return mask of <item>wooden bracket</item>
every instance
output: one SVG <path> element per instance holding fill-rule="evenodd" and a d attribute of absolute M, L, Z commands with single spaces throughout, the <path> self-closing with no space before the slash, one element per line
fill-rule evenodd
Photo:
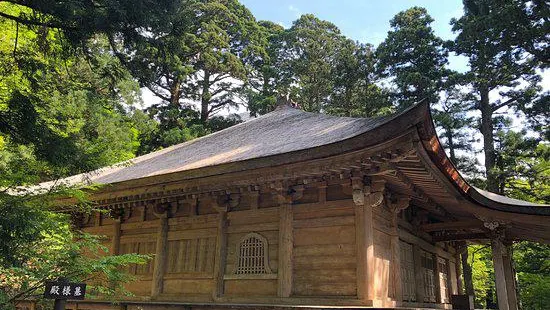
<path fill-rule="evenodd" d="M 385 184 L 385 180 L 376 178 L 376 179 L 371 178 L 367 179 L 365 178 L 361 179 L 357 177 L 352 177 L 351 183 L 352 185 L 352 194 L 354 203 L 358 206 L 368 206 L 373 208 L 381 205 L 384 199 Z"/>
<path fill-rule="evenodd" d="M 396 215 L 400 212 L 408 207 L 409 207 L 410 202 L 411 198 L 406 196 L 400 196 L 390 195 L 392 196 L 387 196 L 387 204 L 390 211 L 395 215 Z"/>
<path fill-rule="evenodd" d="M 177 202 L 167 202 L 163 203 L 160 203 L 153 205 L 153 213 L 156 217 L 160 218 L 169 217 L 176 213 L 177 211 Z"/>
<path fill-rule="evenodd" d="M 132 208 L 130 207 L 126 207 L 123 205 L 113 205 L 115 206 L 110 206 L 110 212 L 109 216 L 117 220 L 124 221 L 130 218 L 132 214 Z"/>

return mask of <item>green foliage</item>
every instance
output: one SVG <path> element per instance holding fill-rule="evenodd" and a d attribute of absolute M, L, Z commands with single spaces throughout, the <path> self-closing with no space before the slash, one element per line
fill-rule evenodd
<path fill-rule="evenodd" d="M 523 308 L 526 309 L 545 310 L 550 309 L 550 259 L 550 246 L 529 242 L 520 242 L 514 245 L 514 255 L 515 267 L 518 277 L 518 286 Z"/>
<path fill-rule="evenodd" d="M 470 262 L 469 262 L 472 267 L 472 277 L 475 293 L 475 300 L 474 300 L 476 308 L 486 308 L 488 305 L 487 300 L 493 301 L 494 291 L 494 277 L 491 250 L 489 246 L 473 245 L 468 247 Z"/>
<path fill-rule="evenodd" d="M 9 308 L 14 300 L 41 295 L 45 281 L 64 277 L 71 281 L 88 283 L 87 296 L 115 297 L 126 292 L 121 284 L 132 279 L 125 271 L 124 266 L 143 263 L 149 258 L 143 255 L 131 254 L 115 256 L 104 256 L 109 251 L 102 244 L 103 240 L 99 237 L 81 233 L 70 228 L 70 214 L 55 212 L 55 197 L 68 195 L 75 196 L 74 190 L 57 188 L 45 195 L 13 195 L 5 193 L 0 194 L 0 236 L 2 241 L 0 245 L 0 309 Z M 73 208 L 72 216 L 76 216 L 76 211 L 91 210 L 83 206 L 80 210 Z"/>
<path fill-rule="evenodd" d="M 139 88 L 128 73 L 110 53 L 104 39 L 98 35 L 81 48 L 68 47 L 66 33 L 50 28 L 33 26 L 32 22 L 55 22 L 40 14 L 26 15 L 32 11 L 24 7 L 0 3 L 0 13 L 29 18 L 31 26 L 0 17 L 0 70 L 2 77 L 0 81 L 0 297 L 0 308 L 5 309 L 13 306 L 13 301 L 31 296 L 40 296 L 44 281 L 64 277 L 76 281 L 88 281 L 91 285 L 91 296 L 99 294 L 106 296 L 122 293 L 121 283 L 129 279 L 122 267 L 132 263 L 143 263 L 147 257 L 135 255 L 105 257 L 100 254 L 105 252 L 100 239 L 70 229 L 70 219 L 78 212 L 89 212 L 84 191 L 58 187 L 55 182 L 39 191 L 30 192 L 20 187 L 94 169 L 133 157 L 139 145 L 138 139 L 139 133 L 127 111 L 128 106 L 139 102 Z M 55 206 L 59 196 L 72 197 L 80 201 L 81 208 L 72 207 L 70 213 L 61 213 Z"/>

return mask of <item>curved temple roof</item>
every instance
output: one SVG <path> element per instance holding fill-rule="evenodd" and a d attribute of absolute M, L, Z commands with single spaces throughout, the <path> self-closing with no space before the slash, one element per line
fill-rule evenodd
<path fill-rule="evenodd" d="M 311 158 L 317 158 L 334 154 L 320 154 L 318 147 L 332 145 L 341 153 L 363 147 L 359 144 L 373 145 L 382 142 L 412 127 L 422 125 L 435 132 L 428 105 L 421 103 L 399 113 L 385 117 L 371 118 L 360 118 L 338 117 L 306 112 L 286 106 L 282 106 L 270 113 L 215 133 L 142 156 L 133 159 L 129 161 L 104 168 L 88 173 L 77 175 L 61 180 L 63 184 L 97 183 L 104 184 L 112 184 L 184 171 L 198 170 L 233 163 L 242 163 L 240 168 L 233 164 L 232 170 L 243 170 L 259 167 L 259 165 L 245 167 L 246 162 L 257 161 L 286 153 L 290 157 Z M 439 150 L 438 159 L 431 158 L 435 164 L 470 199 L 486 207 L 503 211 L 529 214 L 550 215 L 550 205 L 539 205 L 494 194 L 468 185 L 456 170 L 443 151 L 436 137 L 431 143 L 436 145 Z M 40 184 L 41 188 L 50 187 L 54 182 Z M 360 142 L 366 139 L 371 141 Z"/>

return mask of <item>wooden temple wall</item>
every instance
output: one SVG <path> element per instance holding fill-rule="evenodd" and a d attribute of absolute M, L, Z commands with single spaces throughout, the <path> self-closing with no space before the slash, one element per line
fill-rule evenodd
<path fill-rule="evenodd" d="M 358 264 L 356 224 L 356 207 L 350 194 L 339 183 L 326 186 L 313 185 L 305 188 L 302 196 L 291 204 L 291 214 L 290 261 L 282 253 L 281 239 L 284 207 L 279 206 L 269 191 L 255 196 L 243 196 L 236 207 L 222 215 L 206 201 L 179 201 L 177 211 L 167 219 L 166 251 L 160 291 L 153 299 L 155 258 L 146 264 L 129 267 L 129 272 L 137 277 L 137 281 L 127 284 L 128 290 L 135 294 L 131 301 L 194 302 L 238 302 L 243 305 L 248 301 L 272 303 L 284 297 L 294 299 L 292 303 L 307 304 L 307 300 L 333 300 L 335 304 L 358 301 Z M 456 263 L 452 251 L 430 243 L 412 233 L 412 226 L 400 215 L 399 241 L 401 248 L 399 266 L 392 261 L 392 228 L 392 211 L 383 203 L 373 209 L 374 243 L 374 297 L 390 305 L 396 298 L 396 284 L 392 276 L 392 268 L 399 268 L 403 302 L 432 303 L 448 302 L 448 294 L 457 293 Z M 157 217 L 150 206 L 138 206 L 126 213 L 121 221 L 114 220 L 105 213 L 93 217 L 82 229 L 87 232 L 106 236 L 105 244 L 114 253 L 155 254 L 162 220 Z M 448 293 L 444 292 L 435 265 L 433 284 L 436 298 L 432 300 L 426 297 L 419 251 L 444 259 Z M 244 243 L 251 247 L 265 243 L 267 261 L 261 262 L 242 247 Z M 292 290 L 286 295 L 279 287 L 288 280 Z M 248 274 L 246 268 L 261 268 L 260 274 Z M 282 269 L 290 270 L 290 280 L 281 277 Z M 224 268 L 221 278 L 215 275 L 221 263 Z M 249 253 L 248 263 L 238 260 Z M 87 303 L 81 303 L 77 309 L 87 309 Z M 226 253 L 218 258 L 217 253 Z M 90 305 L 90 309 L 99 307 Z"/>

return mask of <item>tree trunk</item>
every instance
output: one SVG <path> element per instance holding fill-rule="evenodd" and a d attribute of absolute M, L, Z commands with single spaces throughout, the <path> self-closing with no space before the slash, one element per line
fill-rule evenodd
<path fill-rule="evenodd" d="M 457 165 L 457 160 L 455 151 L 455 147 L 453 138 L 453 134 L 450 128 L 447 128 L 446 131 L 446 136 L 448 141 L 447 141 L 449 149 L 449 153 L 451 161 L 456 165 Z"/>
<path fill-rule="evenodd" d="M 180 104 L 179 100 L 181 96 L 181 83 L 179 79 L 175 78 L 171 86 L 170 91 L 170 99 L 169 103 L 170 109 L 175 109 L 179 110 L 180 108 Z M 178 123 L 178 121 L 177 117 L 175 118 L 171 118 L 168 120 L 168 124 L 169 128 L 176 128 Z M 170 113 L 169 115 L 176 115 L 178 114 L 174 114 Z"/>
<path fill-rule="evenodd" d="M 481 125 L 480 127 L 483 138 L 485 161 L 484 160 L 487 182 L 487 190 L 494 193 L 499 193 L 498 181 L 497 176 L 494 171 L 496 161 L 496 157 L 494 144 L 493 121 L 492 117 L 493 113 L 489 100 L 489 89 L 486 85 L 482 85 L 479 90 L 480 92 L 480 99 L 479 108 L 481 112 Z"/>
<path fill-rule="evenodd" d="M 468 252 L 467 248 L 462 252 L 461 257 L 462 267 L 464 280 L 464 284 L 466 295 L 470 295 L 475 297 L 474 287 L 473 286 L 472 269 L 469 263 L 468 262 Z"/>
<path fill-rule="evenodd" d="M 201 104 L 201 122 L 204 123 L 207 121 L 210 113 L 209 108 L 211 98 L 210 91 L 210 79 L 209 81 L 210 76 L 210 72 L 205 70 L 204 73 L 204 79 L 202 83 Z"/>

